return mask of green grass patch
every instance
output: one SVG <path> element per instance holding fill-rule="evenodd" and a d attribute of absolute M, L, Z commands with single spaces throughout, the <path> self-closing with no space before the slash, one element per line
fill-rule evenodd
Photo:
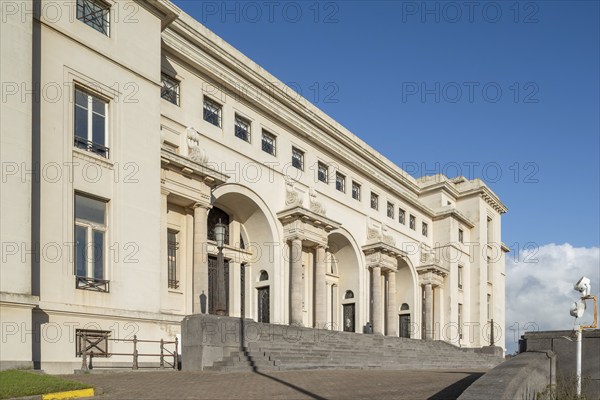
<path fill-rule="evenodd" d="M 0 372 L 0 399 L 5 399 L 15 397 L 30 396 L 57 392 L 81 389 L 89 388 L 91 386 L 81 383 L 67 380 L 53 376 L 28 372 L 21 370 L 8 370 Z"/>

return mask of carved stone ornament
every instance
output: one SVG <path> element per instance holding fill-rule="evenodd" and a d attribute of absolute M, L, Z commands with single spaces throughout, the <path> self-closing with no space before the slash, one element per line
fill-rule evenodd
<path fill-rule="evenodd" d="M 286 205 L 294 207 L 297 206 L 303 206 L 303 196 L 294 188 L 293 181 L 286 179 Z"/>
<path fill-rule="evenodd" d="M 382 226 L 382 240 L 384 243 L 395 247 L 395 240 L 392 235 L 387 234 L 386 232 L 388 231 L 386 225 Z"/>
<path fill-rule="evenodd" d="M 310 210 L 315 213 L 320 215 L 325 216 L 326 212 L 326 209 L 324 205 L 318 201 L 317 200 L 317 195 L 316 191 L 312 188 L 311 188 L 309 193 L 310 195 Z"/>
<path fill-rule="evenodd" d="M 369 240 L 378 241 L 382 241 L 381 232 L 378 228 L 368 226 L 367 239 Z"/>
<path fill-rule="evenodd" d="M 188 127 L 187 130 L 188 156 L 191 160 L 200 164 L 205 165 L 208 161 L 208 156 L 205 150 L 200 147 L 200 139 L 201 135 L 192 127 Z"/>

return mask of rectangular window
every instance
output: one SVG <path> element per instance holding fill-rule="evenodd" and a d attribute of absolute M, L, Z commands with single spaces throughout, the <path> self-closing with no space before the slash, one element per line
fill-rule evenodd
<path fill-rule="evenodd" d="M 293 166 L 298 169 L 303 170 L 304 170 L 304 152 L 294 147 L 292 147 L 292 166 Z"/>
<path fill-rule="evenodd" d="M 463 266 L 459 265 L 458 268 L 458 288 L 461 289 L 463 288 Z"/>
<path fill-rule="evenodd" d="M 487 257 L 487 281 L 488 283 L 492 283 L 493 281 L 493 267 L 492 262 L 490 257 Z"/>
<path fill-rule="evenodd" d="M 492 227 L 492 220 L 489 216 L 487 219 L 487 243 L 490 244 L 492 243 L 493 236 Z"/>
<path fill-rule="evenodd" d="M 355 182 L 352 182 L 352 198 L 359 201 L 361 200 L 361 185 Z"/>
<path fill-rule="evenodd" d="M 167 248 L 168 274 L 168 288 L 175 289 L 179 288 L 179 283 L 177 269 L 177 253 L 179 248 L 178 235 L 178 231 L 168 230 L 167 237 L 167 242 L 168 250 Z"/>
<path fill-rule="evenodd" d="M 412 215 L 410 215 L 409 218 L 409 228 L 413 230 L 416 230 L 416 217 Z"/>
<path fill-rule="evenodd" d="M 318 180 L 325 183 L 328 183 L 328 166 L 322 162 L 318 162 L 318 171 L 317 169 Z"/>
<path fill-rule="evenodd" d="M 405 224 L 405 210 L 401 209 L 399 209 L 399 223 L 404 224 Z"/>
<path fill-rule="evenodd" d="M 394 204 L 390 203 L 392 202 L 387 202 L 387 217 L 394 219 L 395 218 L 394 213 L 395 215 L 394 211 L 395 209 Z"/>
<path fill-rule="evenodd" d="M 74 228 L 75 244 L 74 248 L 75 254 L 75 265 L 76 287 L 80 289 L 94 290 L 104 292 L 108 292 L 108 282 L 105 278 L 106 230 L 107 232 L 106 219 L 106 202 L 77 194 L 75 196 L 75 224 Z"/>
<path fill-rule="evenodd" d="M 275 136 L 263 131 L 262 136 L 262 150 L 265 152 L 274 156 L 276 155 L 276 140 Z"/>
<path fill-rule="evenodd" d="M 222 106 L 205 97 L 203 108 L 203 119 L 208 122 L 214 125 L 214 126 L 221 127 Z"/>
<path fill-rule="evenodd" d="M 162 83 L 161 94 L 161 98 L 179 106 L 180 86 L 180 82 L 163 73 L 161 76 Z"/>
<path fill-rule="evenodd" d="M 371 208 L 375 210 L 378 210 L 378 202 L 379 196 L 376 194 L 372 192 L 371 193 L 371 197 L 370 201 L 371 205 Z"/>
<path fill-rule="evenodd" d="M 458 306 L 458 328 L 459 338 L 462 339 L 463 337 L 463 332 L 462 327 L 463 329 L 463 304 L 459 303 Z"/>
<path fill-rule="evenodd" d="M 458 239 L 459 243 L 464 243 L 464 233 L 462 229 L 459 229 L 458 232 Z"/>
<path fill-rule="evenodd" d="M 93 352 L 93 357 L 108 357 L 108 342 L 112 331 L 81 329 L 76 329 L 76 356 L 81 357 L 85 351 L 88 357 Z"/>
<path fill-rule="evenodd" d="M 107 36 L 109 35 L 110 7 L 108 4 L 98 0 L 77 0 L 76 7 L 77 5 L 77 19 L 101 33 Z"/>
<path fill-rule="evenodd" d="M 234 135 L 239 138 L 247 142 L 250 142 L 251 134 L 251 125 L 249 121 L 237 115 L 235 117 L 235 128 Z"/>
<path fill-rule="evenodd" d="M 487 319 L 489 322 L 492 318 L 492 303 L 491 294 L 487 294 Z"/>
<path fill-rule="evenodd" d="M 74 147 L 91 152 L 105 158 L 109 158 L 109 150 L 107 146 L 107 102 L 76 87 L 75 92 L 74 117 Z"/>
<path fill-rule="evenodd" d="M 339 172 L 336 172 L 336 190 L 345 193 L 345 176 Z"/>
<path fill-rule="evenodd" d="M 422 235 L 426 237 L 428 236 L 428 224 L 424 222 L 422 222 Z"/>

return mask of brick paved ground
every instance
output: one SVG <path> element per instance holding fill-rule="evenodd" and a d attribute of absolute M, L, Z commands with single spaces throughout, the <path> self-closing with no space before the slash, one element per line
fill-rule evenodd
<path fill-rule="evenodd" d="M 455 399 L 485 371 L 393 371 L 371 370 L 322 370 L 318 371 L 256 372 L 223 373 L 215 372 L 161 372 L 151 371 L 109 373 L 65 376 L 70 379 L 92 384 L 103 389 L 105 393 L 97 399 L 261 399 L 411 399 Z"/>

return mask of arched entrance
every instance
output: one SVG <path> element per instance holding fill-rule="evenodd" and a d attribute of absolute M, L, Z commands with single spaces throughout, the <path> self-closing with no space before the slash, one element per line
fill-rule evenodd
<path fill-rule="evenodd" d="M 360 293 L 361 281 L 359 253 L 351 235 L 343 229 L 338 229 L 328 235 L 328 246 L 330 255 L 327 275 L 328 293 L 328 320 L 332 330 L 360 332 L 361 311 L 359 302 L 360 298 L 354 294 Z"/>
<path fill-rule="evenodd" d="M 398 319 L 399 337 L 414 338 L 418 337 L 418 331 L 417 316 L 415 312 L 417 308 L 415 302 L 415 296 L 417 293 L 417 287 L 416 272 L 408 260 L 404 258 L 398 258 L 398 267 L 396 275 L 396 304 L 399 304 Z"/>
<path fill-rule="evenodd" d="M 249 189 L 238 184 L 224 184 L 215 189 L 212 200 L 212 208 L 208 215 L 208 244 L 212 244 L 211 231 L 211 224 L 218 222 L 218 218 L 228 226 L 228 241 L 223 251 L 224 257 L 228 261 L 229 279 L 226 283 L 228 291 L 228 315 L 239 317 L 243 313 L 245 318 L 251 318 L 258 321 L 279 323 L 283 321 L 282 308 L 274 299 L 282 294 L 283 278 L 280 265 L 280 248 L 274 244 L 281 243 L 273 215 L 260 196 Z M 208 246 L 209 260 L 216 252 L 216 247 Z"/>

